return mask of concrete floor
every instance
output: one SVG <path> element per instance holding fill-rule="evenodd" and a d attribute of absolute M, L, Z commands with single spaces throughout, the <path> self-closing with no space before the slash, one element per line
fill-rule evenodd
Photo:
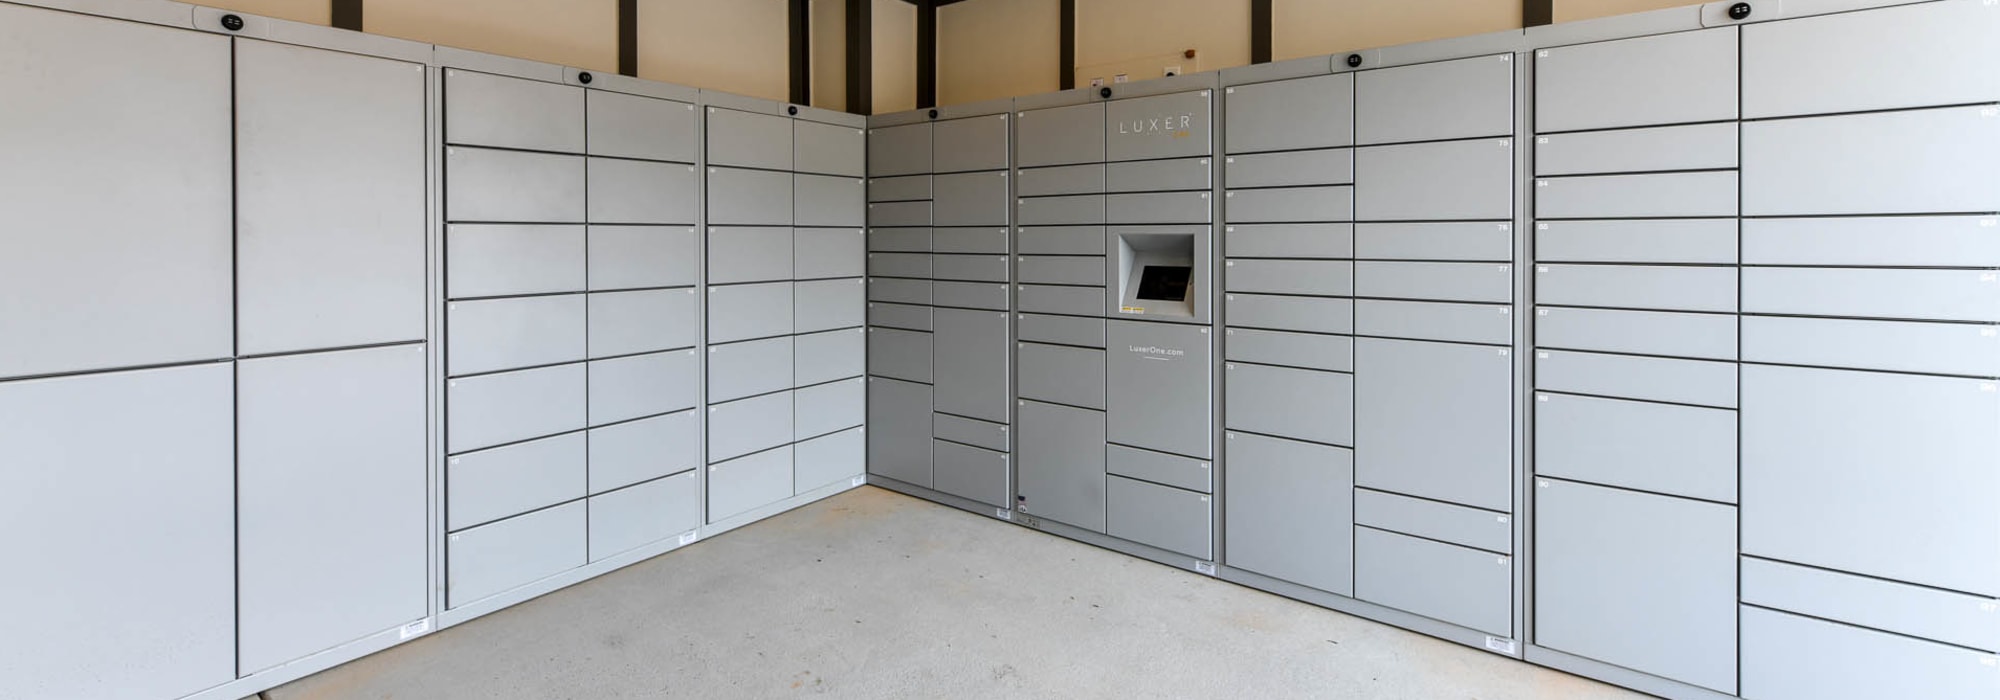
<path fill-rule="evenodd" d="M 270 700 L 510 698 L 558 698 L 1007 697 L 1563 699 L 1644 697 L 1608 686 L 870 487 L 846 493 L 270 691 Z"/>

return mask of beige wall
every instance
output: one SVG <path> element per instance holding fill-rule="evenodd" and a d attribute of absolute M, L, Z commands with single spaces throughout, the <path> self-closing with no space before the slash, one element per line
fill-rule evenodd
<path fill-rule="evenodd" d="M 845 0 L 811 0 L 809 39 L 811 56 L 811 105 L 833 110 L 845 110 L 846 69 L 845 62 Z"/>
<path fill-rule="evenodd" d="M 639 77 L 781 101 L 789 100 L 789 43 L 788 12 L 785 0 L 640 0 L 638 9 Z M 566 5 L 601 4 L 613 6 L 615 28 L 615 2 L 566 0 Z M 607 44 L 616 47 L 615 30 Z"/>
<path fill-rule="evenodd" d="M 604 71 L 617 71 L 617 3 L 606 0 L 364 0 L 365 31 L 413 40 Z M 641 4 L 642 19 L 647 6 L 664 0 L 652 0 Z"/>
<path fill-rule="evenodd" d="M 1562 22 L 1647 11 L 1699 3 L 1686 0 L 1554 0 L 1553 17 L 1555 22 Z"/>
<path fill-rule="evenodd" d="M 1061 0 L 967 0 L 938 8 L 937 24 L 938 44 L 938 104 L 947 105 L 1055 91 L 1060 85 L 1060 44 Z"/>
<path fill-rule="evenodd" d="M 1521 28 L 1522 0 L 1342 0 L 1336 3 L 1325 0 L 1273 0 L 1273 60 L 1280 60 Z"/>
<path fill-rule="evenodd" d="M 194 4 L 275 18 L 328 26 L 331 22 L 331 0 L 202 0 Z"/>
<path fill-rule="evenodd" d="M 1115 74 L 1126 73 L 1132 81 L 1161 77 L 1164 67 L 1178 65 L 1187 73 L 1244 65 L 1250 62 L 1249 0 L 1076 0 L 1076 86 L 1087 86 L 1092 78 L 1103 77 L 1108 85 L 1113 82 Z M 1189 48 L 1198 51 L 1195 59 L 1184 59 L 1183 52 Z"/>
<path fill-rule="evenodd" d="M 916 8 L 903 0 L 872 0 L 871 17 L 871 73 L 872 112 L 877 114 L 915 109 L 916 104 Z"/>

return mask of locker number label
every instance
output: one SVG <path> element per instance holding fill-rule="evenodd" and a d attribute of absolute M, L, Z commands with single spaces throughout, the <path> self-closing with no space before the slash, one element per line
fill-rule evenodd
<path fill-rule="evenodd" d="M 406 640 L 419 635 L 427 633 L 430 629 L 430 620 L 426 619 L 410 623 L 403 626 L 400 630 L 400 639 Z"/>
<path fill-rule="evenodd" d="M 698 538 L 698 531 L 692 530 L 681 534 L 678 538 L 678 544 L 682 546 L 694 543 Z"/>

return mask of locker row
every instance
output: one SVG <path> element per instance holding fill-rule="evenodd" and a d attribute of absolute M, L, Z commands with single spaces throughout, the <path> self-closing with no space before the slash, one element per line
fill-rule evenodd
<path fill-rule="evenodd" d="M 693 165 L 522 152 L 457 146 L 446 149 L 446 204 L 448 217 L 455 222 L 641 224 L 695 224 L 701 216 L 701 175 Z M 707 172 L 707 222 L 714 225 L 855 227 L 863 225 L 868 217 L 861 178 L 712 166 Z M 785 206 L 772 206 L 772 202 L 794 202 Z"/>

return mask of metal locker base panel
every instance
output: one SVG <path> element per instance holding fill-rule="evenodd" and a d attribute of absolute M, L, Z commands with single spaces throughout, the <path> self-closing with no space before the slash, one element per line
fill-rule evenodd
<path fill-rule="evenodd" d="M 689 471 L 590 497 L 588 504 L 588 555 L 592 562 L 691 530 L 700 525 L 700 492 L 697 472 Z"/>
<path fill-rule="evenodd" d="M 1210 495 L 1116 476 L 1106 476 L 1106 534 L 1171 551 L 1186 554 L 1200 560 L 1212 560 L 1213 509 Z"/>
<path fill-rule="evenodd" d="M 1353 592 L 1353 452 L 1348 449 L 1232 432 L 1225 434 L 1226 470 L 1223 475 L 1225 563 L 1229 566 L 1344 596 Z"/>
<path fill-rule="evenodd" d="M 447 298 L 459 298 L 570 292 L 583 291 L 586 286 L 586 230 L 584 226 L 451 224 L 446 226 Z"/>
<path fill-rule="evenodd" d="M 801 442 L 794 446 L 793 494 L 803 494 L 828 485 L 847 483 L 865 473 L 867 447 L 865 429 L 855 428 L 825 435 Z"/>
<path fill-rule="evenodd" d="M 1513 557 L 1365 527 L 1355 528 L 1355 596 L 1360 599 L 1505 637 L 1512 637 Z"/>
<path fill-rule="evenodd" d="M 1016 454 L 1018 501 L 1016 508 L 1021 512 L 1101 533 L 1105 525 L 1105 465 L 1104 414 L 1100 411 L 1029 401 L 1019 401 L 1017 409 L 1018 450 Z"/>
<path fill-rule="evenodd" d="M 596 494 L 697 468 L 702 464 L 700 414 L 692 409 L 672 414 L 592 429 L 588 433 L 589 463 L 588 472 L 589 492 Z"/>
<path fill-rule="evenodd" d="M 446 549 L 447 607 L 456 607 L 586 564 L 588 560 L 586 502 L 579 500 L 449 535 Z"/>
<path fill-rule="evenodd" d="M 1010 493 L 1010 458 L 1006 453 L 993 451 L 942 440 L 934 440 L 932 450 L 934 462 L 933 472 L 937 490 L 998 508 L 1007 509 Z"/>
<path fill-rule="evenodd" d="M 587 442 L 585 434 L 577 432 L 453 456 L 447 459 L 445 478 L 446 530 L 456 531 L 584 497 L 588 490 Z"/>
<path fill-rule="evenodd" d="M 1747 700 L 1810 698 L 1817 700 L 1859 700 L 1892 697 L 1924 698 L 1938 700 L 1979 700 L 2000 695 L 2000 672 L 1996 672 L 1991 654 L 1749 606 L 1742 607 L 1743 697 Z"/>
<path fill-rule="evenodd" d="M 775 503 L 794 494 L 794 446 L 784 446 L 713 464 L 708 469 L 708 519 L 713 522 L 736 515 L 757 507 Z"/>
<path fill-rule="evenodd" d="M 1589 678 L 1672 700 L 1736 700 L 1738 696 L 1732 693 L 1723 693 L 1645 673 L 1534 644 L 1524 644 L 1521 658 L 1529 663 Z"/>

